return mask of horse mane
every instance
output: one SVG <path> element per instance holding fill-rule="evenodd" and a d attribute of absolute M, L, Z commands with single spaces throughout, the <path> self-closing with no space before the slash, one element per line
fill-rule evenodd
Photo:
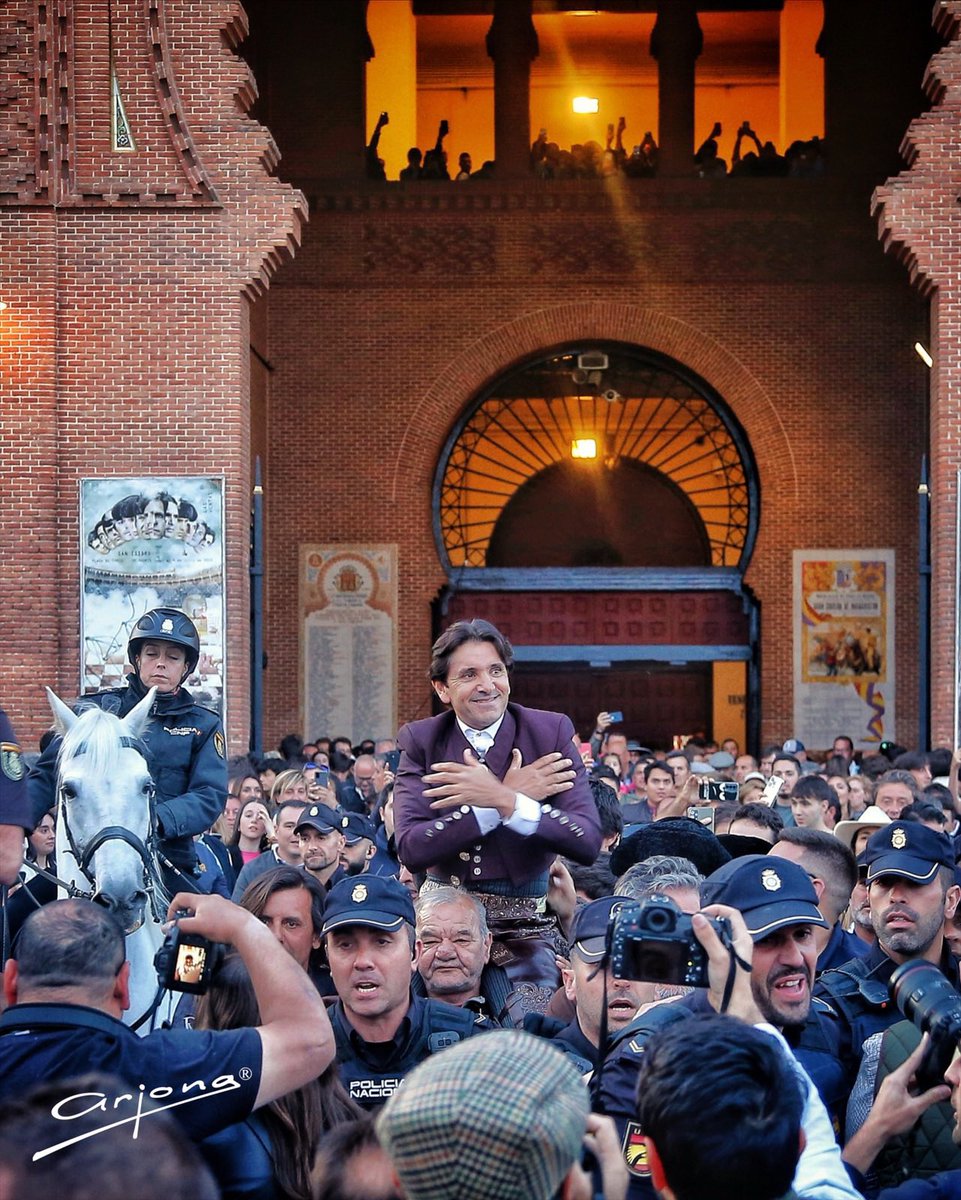
<path fill-rule="evenodd" d="M 73 761 L 83 756 L 84 775 L 100 778 L 105 777 L 116 767 L 118 753 L 121 749 L 120 736 L 127 736 L 118 717 L 95 706 L 88 706 L 82 710 L 75 724 L 64 734 L 57 761 L 58 771 L 61 775 Z M 135 739 L 138 748 L 143 755 L 144 751 L 139 739 Z"/>

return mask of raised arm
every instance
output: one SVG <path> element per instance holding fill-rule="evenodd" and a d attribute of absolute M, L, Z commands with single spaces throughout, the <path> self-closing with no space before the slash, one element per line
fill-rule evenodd
<path fill-rule="evenodd" d="M 221 896 L 178 893 L 170 904 L 169 920 L 181 909 L 191 914 L 179 920 L 183 929 L 235 947 L 249 973 L 261 1015 L 262 1071 L 255 1106 L 260 1107 L 318 1077 L 334 1059 L 335 1042 L 324 1003 L 306 973 L 256 916 Z"/>

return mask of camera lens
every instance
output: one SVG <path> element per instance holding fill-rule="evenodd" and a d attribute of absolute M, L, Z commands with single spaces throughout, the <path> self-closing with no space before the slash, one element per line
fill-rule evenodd
<path fill-rule="evenodd" d="M 923 1030 L 929 1030 L 936 1023 L 940 1024 L 946 1018 L 950 1025 L 961 1025 L 961 997 L 937 967 L 924 961 L 911 961 L 898 967 L 891 977 L 890 989 L 895 1002 L 902 1013 Z"/>

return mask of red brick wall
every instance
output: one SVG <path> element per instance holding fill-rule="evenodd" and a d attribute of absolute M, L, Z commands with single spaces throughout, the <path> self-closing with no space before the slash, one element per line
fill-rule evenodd
<path fill-rule="evenodd" d="M 254 96 L 247 65 L 232 50 L 244 33 L 243 11 L 231 0 L 146 6 L 134 0 L 112 4 L 114 51 L 118 78 L 137 146 L 136 153 L 116 153 L 110 143 L 106 6 L 93 0 L 56 0 L 45 7 L 19 0 L 0 3 L 0 95 L 0 296 L 9 306 L 0 316 L 0 474 L 5 484 L 0 517 L 0 698 L 28 746 L 49 722 L 42 683 L 72 697 L 79 679 L 78 479 L 86 475 L 223 473 L 226 478 L 226 583 L 228 602 L 228 732 L 232 750 L 247 747 L 247 551 L 249 512 L 249 424 L 248 305 L 300 234 L 301 202 L 297 192 L 267 175 L 276 158 L 269 135 L 243 112 Z"/>
<path fill-rule="evenodd" d="M 268 588 L 269 602 L 268 740 L 298 726 L 296 546 L 300 541 L 397 542 L 400 556 L 399 714 L 402 720 L 426 711 L 430 600 L 445 581 L 432 535 L 431 488 L 439 453 L 453 424 L 478 389 L 526 355 L 576 339 L 603 338 L 635 343 L 669 355 L 697 372 L 723 396 L 745 429 L 759 466 L 761 495 L 760 533 L 746 580 L 762 602 L 763 737 L 788 737 L 792 719 L 791 550 L 797 547 L 894 547 L 897 552 L 899 733 L 908 742 L 916 735 L 915 492 L 925 433 L 925 375 L 910 346 L 922 327 L 923 306 L 875 241 L 865 205 L 814 181 L 725 181 L 717 187 L 700 183 L 628 188 L 613 208 L 588 184 L 478 191 L 469 199 L 440 185 L 345 194 L 319 202 L 296 261 L 278 277 L 270 291 L 271 431 Z"/>
<path fill-rule="evenodd" d="M 932 739 L 935 744 L 958 745 L 954 716 L 958 671 L 955 619 L 958 504 L 957 472 L 961 466 L 961 411 L 958 400 L 961 377 L 961 294 L 959 290 L 958 196 L 961 191 L 961 147 L 957 135 L 961 104 L 961 4 L 952 0 L 936 9 L 936 28 L 950 43 L 932 59 L 925 82 L 935 108 L 912 123 L 904 141 L 912 165 L 876 193 L 876 212 L 882 239 L 909 267 L 918 287 L 932 298 L 930 346 L 935 363 L 931 373 L 931 550 L 933 563 L 931 637 L 932 691 Z"/>
<path fill-rule="evenodd" d="M 744 426 L 761 473 L 761 525 L 747 580 L 761 601 L 764 738 L 791 733 L 791 550 L 796 547 L 893 547 L 897 552 L 899 738 L 916 738 L 916 482 L 928 435 L 927 377 L 909 348 L 924 332 L 925 305 L 877 242 L 865 192 L 823 181 L 721 181 L 717 183 L 642 181 L 609 194 L 596 185 L 320 189 L 303 250 L 257 302 L 257 346 L 274 368 L 265 382 L 258 366 L 257 406 L 265 408 L 268 586 L 267 742 L 298 725 L 297 546 L 302 542 L 396 542 L 400 555 L 398 700 L 401 719 L 426 712 L 431 600 L 445 581 L 431 531 L 431 484 L 443 441 L 476 390 L 529 353 L 581 338 L 623 339 L 673 356 L 715 386 Z M 301 232 L 298 194 L 270 177 L 276 158 L 270 134 L 244 114 L 255 95 L 247 67 L 233 52 L 243 33 L 243 14 L 235 0 L 114 1 L 114 56 L 138 152 L 119 155 L 110 150 L 104 6 L 92 0 L 0 0 L 0 294 L 9 305 L 0 320 L 0 697 L 29 743 L 47 722 L 41 683 L 73 693 L 79 670 L 77 480 L 87 474 L 223 472 L 226 476 L 230 749 L 244 748 L 247 716 L 247 531 L 250 478 L 248 310 Z M 935 289 L 937 370 L 933 378 L 935 741 L 948 741 L 953 695 L 954 474 L 961 452 L 954 387 L 961 370 L 955 227 L 961 171 L 956 135 L 961 53 L 954 41 L 935 63 L 940 107 L 911 131 L 919 160 L 885 195 L 888 227 Z M 324 112 L 295 108 L 281 141 L 297 137 L 297 121 L 311 124 L 307 146 L 323 145 Z M 959 3 L 951 0 L 941 18 L 952 34 Z"/>

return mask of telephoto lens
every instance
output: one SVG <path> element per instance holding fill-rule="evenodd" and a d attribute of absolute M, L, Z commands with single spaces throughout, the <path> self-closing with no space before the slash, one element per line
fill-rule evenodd
<path fill-rule="evenodd" d="M 943 1078 L 961 1038 L 961 996 L 937 966 L 922 960 L 911 960 L 899 966 L 891 977 L 889 985 L 891 994 L 900 1011 L 922 1031 L 929 1034 L 929 1046 L 915 1074 L 916 1087 L 919 1093 L 944 1082 Z"/>

